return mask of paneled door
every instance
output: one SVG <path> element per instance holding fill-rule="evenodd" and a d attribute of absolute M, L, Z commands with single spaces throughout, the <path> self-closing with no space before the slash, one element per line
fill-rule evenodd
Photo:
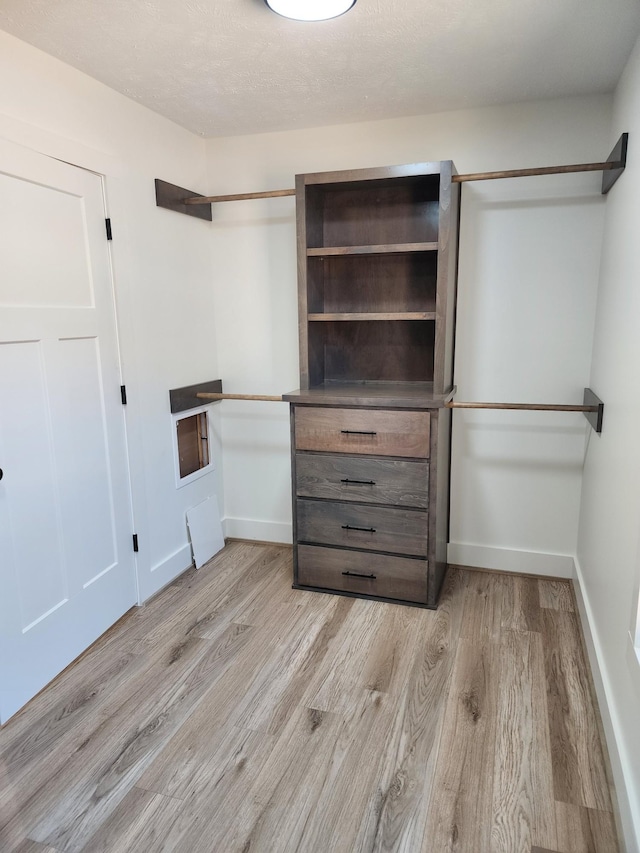
<path fill-rule="evenodd" d="M 0 722 L 11 716 L 137 601 L 125 428 L 120 393 L 120 372 L 112 278 L 106 233 L 102 179 L 98 175 L 0 140 L 0 471 Z"/>

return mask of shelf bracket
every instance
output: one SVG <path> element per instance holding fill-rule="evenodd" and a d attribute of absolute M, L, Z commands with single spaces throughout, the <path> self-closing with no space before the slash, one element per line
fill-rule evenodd
<path fill-rule="evenodd" d="M 604 405 L 603 401 L 589 388 L 584 388 L 583 403 L 589 409 L 584 411 L 585 417 L 597 434 L 602 432 Z"/>
<path fill-rule="evenodd" d="M 169 393 L 171 413 L 176 413 L 203 406 L 208 402 L 214 402 L 219 399 L 222 391 L 222 380 L 218 379 L 202 383 L 170 390 Z M 199 396 L 200 393 L 207 393 L 208 396 L 204 399 Z"/>
<path fill-rule="evenodd" d="M 208 221 L 212 221 L 212 211 L 211 206 L 206 204 L 188 205 L 184 203 L 185 199 L 189 197 L 202 198 L 192 191 L 169 183 L 156 178 L 155 183 L 156 206 L 171 210 Z"/>
<path fill-rule="evenodd" d="M 616 182 L 624 170 L 626 166 L 628 139 L 629 134 L 625 132 L 620 137 L 606 161 L 616 164 L 612 169 L 603 172 L 601 193 L 606 195 Z"/>

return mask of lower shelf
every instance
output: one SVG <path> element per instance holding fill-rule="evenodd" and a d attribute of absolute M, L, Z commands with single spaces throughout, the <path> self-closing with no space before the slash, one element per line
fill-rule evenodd
<path fill-rule="evenodd" d="M 406 601 L 426 605 L 428 585 L 428 563 L 424 560 L 311 545 L 298 545 L 297 550 L 297 569 L 296 586 L 319 588 L 358 595 L 367 595 L 381 598 Z"/>

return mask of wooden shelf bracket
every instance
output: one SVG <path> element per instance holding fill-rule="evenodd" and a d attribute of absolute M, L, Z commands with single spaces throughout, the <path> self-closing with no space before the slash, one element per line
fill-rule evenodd
<path fill-rule="evenodd" d="M 155 183 L 156 206 L 208 221 L 212 221 L 212 213 L 211 206 L 206 204 L 194 205 L 189 206 L 185 204 L 185 198 L 197 196 L 194 192 L 178 186 L 169 183 L 156 178 Z"/>
<path fill-rule="evenodd" d="M 200 397 L 201 392 L 210 395 L 214 395 L 217 400 L 222 390 L 222 380 L 217 379 L 206 382 L 169 390 L 170 408 L 171 413 L 176 413 L 203 406 L 208 397 Z"/>

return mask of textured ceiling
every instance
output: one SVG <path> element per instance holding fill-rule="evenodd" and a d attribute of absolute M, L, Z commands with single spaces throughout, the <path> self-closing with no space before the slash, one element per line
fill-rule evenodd
<path fill-rule="evenodd" d="M 326 125 L 541 98 L 612 91 L 640 29 L 639 0 L 359 0 L 350 13 L 326 23 L 297 23 L 277 16 L 258 0 L 0 0 L 0 28 L 38 47 L 200 135 L 220 136 Z"/>

